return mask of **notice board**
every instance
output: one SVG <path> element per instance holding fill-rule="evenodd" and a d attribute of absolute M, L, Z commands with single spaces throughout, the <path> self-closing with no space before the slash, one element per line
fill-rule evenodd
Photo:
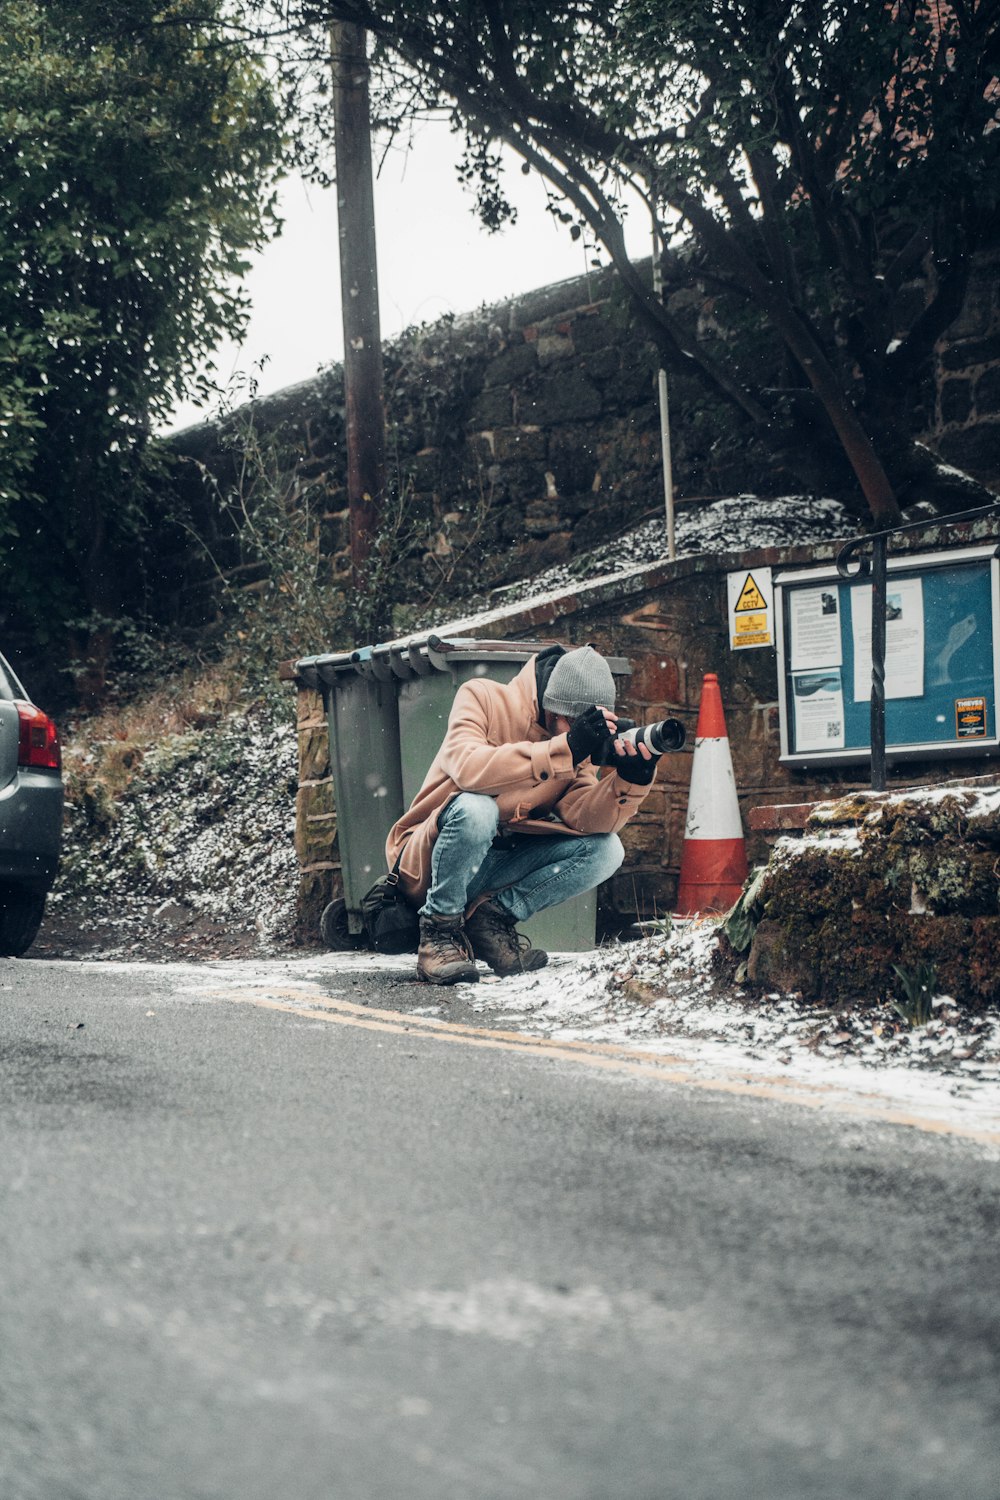
<path fill-rule="evenodd" d="M 886 600 L 886 760 L 982 755 L 998 749 L 997 706 L 1000 697 L 1000 579 L 993 546 L 888 558 Z M 864 762 L 870 755 L 871 636 L 871 577 L 841 578 L 833 563 L 821 568 L 774 574 L 782 763 Z"/>

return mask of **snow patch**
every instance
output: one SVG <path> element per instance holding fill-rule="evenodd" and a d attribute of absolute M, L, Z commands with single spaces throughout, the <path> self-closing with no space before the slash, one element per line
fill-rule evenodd
<path fill-rule="evenodd" d="M 756 549 L 849 538 L 857 532 L 856 522 L 837 499 L 808 496 L 762 497 L 746 493 L 679 509 L 675 519 L 675 547 L 678 556 Z M 667 560 L 666 517 L 656 517 L 623 536 L 602 545 L 570 563 L 556 565 L 535 576 L 491 592 L 492 603 L 456 621 L 453 615 L 439 614 L 434 626 L 462 630 L 485 628 L 500 622 L 515 604 L 529 602 L 535 607 L 553 601 L 572 589 L 627 578 L 650 564 Z"/>
<path fill-rule="evenodd" d="M 107 950 L 107 957 L 121 956 L 159 923 L 182 943 L 185 929 L 200 921 L 223 932 L 252 934 L 262 952 L 273 952 L 288 944 L 294 927 L 299 874 L 294 847 L 294 811 L 297 780 L 297 750 L 295 726 L 258 705 L 250 714 L 235 714 L 215 728 L 171 738 L 147 751 L 123 794 L 103 818 L 86 805 L 85 778 L 67 778 L 66 830 L 61 871 L 48 902 L 57 914 L 61 905 L 86 913 L 87 922 L 121 932 L 121 945 Z"/>

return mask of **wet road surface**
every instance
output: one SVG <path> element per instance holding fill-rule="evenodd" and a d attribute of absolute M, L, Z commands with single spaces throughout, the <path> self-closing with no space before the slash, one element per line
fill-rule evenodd
<path fill-rule="evenodd" d="M 336 1021 L 300 1005 L 238 1003 L 206 975 L 145 968 L 2 961 L 0 982 L 0 1496 L 12 1500 L 502 1500 L 673 1500 L 875 1500 L 1000 1497 L 1000 1189 L 995 1149 L 873 1121 L 844 1119 L 761 1098 L 693 1089 L 654 1074 L 593 1066 L 562 1051 L 479 1045 L 359 1014 L 366 1000 L 404 1012 L 427 998 L 419 987 L 344 977 L 340 993 L 359 1008 Z"/>

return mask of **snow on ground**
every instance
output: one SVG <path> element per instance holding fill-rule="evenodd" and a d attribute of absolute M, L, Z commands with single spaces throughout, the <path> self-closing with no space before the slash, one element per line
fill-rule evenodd
<path fill-rule="evenodd" d="M 774 1085 L 808 1094 L 826 1108 L 913 1120 L 929 1128 L 1000 1139 L 1000 1017 L 962 1014 L 946 997 L 938 997 L 935 1021 L 912 1031 L 885 1003 L 836 1012 L 778 994 L 753 999 L 721 978 L 714 964 L 716 922 L 695 920 L 676 924 L 673 931 L 580 954 L 553 954 L 546 969 L 500 981 L 482 966 L 479 984 L 426 989 L 426 1004 L 402 1010 L 402 1017 L 447 1021 L 464 1017 L 493 1030 L 525 1032 L 558 1043 L 581 1042 L 681 1065 L 686 1078 L 707 1085 Z M 304 1004 L 344 994 L 343 981 L 364 973 L 415 973 L 412 956 L 389 957 L 353 952 L 215 963 L 149 965 L 193 1001 L 206 994 L 298 996 Z M 393 991 L 387 988 L 384 1009 L 393 1008 Z"/>
<path fill-rule="evenodd" d="M 912 788 L 899 793 L 908 803 L 934 805 L 961 797 L 963 819 L 987 819 L 1000 809 L 1000 788 L 952 782 L 946 785 Z M 885 794 L 868 793 L 873 799 L 880 797 L 885 802 Z"/>
<path fill-rule="evenodd" d="M 77 772 L 67 777 L 66 825 L 62 863 L 36 952 L 50 955 L 60 940 L 72 948 L 74 924 L 100 934 L 104 958 L 146 953 L 156 942 L 168 950 L 188 941 L 208 953 L 236 939 L 255 944 L 262 953 L 276 953 L 288 946 L 295 925 L 298 870 L 294 844 L 297 742 L 290 712 L 276 718 L 261 704 L 249 712 L 232 714 L 214 728 L 169 737 L 145 753 L 128 788 L 115 805 L 113 815 L 96 816 L 88 806 L 86 780 Z M 94 751 L 74 748 L 71 767 L 85 766 Z"/>
<path fill-rule="evenodd" d="M 938 997 L 937 1017 L 927 1027 L 912 1029 L 886 1004 L 833 1011 L 788 995 L 751 996 L 721 977 L 714 965 L 716 925 L 714 919 L 676 923 L 673 933 L 608 947 L 584 956 L 558 955 L 547 969 L 501 982 L 486 973 L 478 986 L 469 986 L 471 1008 L 500 1022 L 514 1020 L 559 1039 L 597 1039 L 707 1058 L 740 1055 L 741 1065 L 807 1068 L 812 1060 L 839 1068 L 847 1061 L 861 1069 L 892 1068 L 947 1076 L 959 1092 L 978 1081 L 1000 1086 L 1000 1017 L 964 1015 L 948 997 Z"/>

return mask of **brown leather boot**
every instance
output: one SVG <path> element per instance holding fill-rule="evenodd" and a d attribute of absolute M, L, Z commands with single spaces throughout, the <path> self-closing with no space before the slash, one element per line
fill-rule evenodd
<path fill-rule="evenodd" d="M 417 972 L 420 979 L 435 984 L 465 983 L 478 981 L 478 972 L 461 914 L 453 915 L 428 915 L 421 915 L 419 924 L 420 938 L 417 956 Z"/>
<path fill-rule="evenodd" d="M 533 948 L 529 938 L 516 930 L 516 919 L 504 910 L 496 900 L 490 899 L 480 905 L 466 921 L 466 932 L 476 958 L 484 960 L 496 974 L 502 977 L 539 969 L 548 963 L 548 954 L 543 950 Z"/>

